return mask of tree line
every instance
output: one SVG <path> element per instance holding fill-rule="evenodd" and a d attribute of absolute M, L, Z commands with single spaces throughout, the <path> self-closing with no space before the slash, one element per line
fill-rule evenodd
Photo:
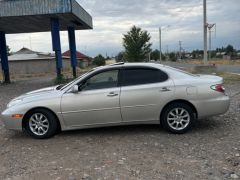
<path fill-rule="evenodd" d="M 152 50 L 151 48 L 152 44 L 150 43 L 151 37 L 149 33 L 136 26 L 133 26 L 130 30 L 130 31 L 123 35 L 123 43 L 124 51 L 118 53 L 116 57 L 115 56 L 116 61 L 121 62 L 127 61 L 128 62 L 139 62 L 152 60 L 156 61 L 160 59 L 160 52 L 158 49 Z M 163 62 L 164 61 L 166 60 L 171 61 L 176 61 L 179 59 L 199 59 L 203 58 L 204 51 L 202 50 L 194 50 L 190 52 L 188 52 L 184 51 L 180 53 L 181 52 L 175 52 L 163 53 L 161 54 Z M 225 55 L 233 56 L 239 56 L 240 51 L 235 49 L 232 45 L 228 45 L 225 47 L 217 48 L 208 53 L 212 56 L 209 58 L 222 58 L 224 54 Z"/>
<path fill-rule="evenodd" d="M 138 27 L 134 26 L 127 32 L 127 33 L 123 35 L 123 45 L 124 49 L 121 53 L 120 51 L 115 58 L 117 62 L 143 62 L 147 61 L 152 60 L 156 61 L 160 59 L 160 52 L 158 49 L 152 50 L 151 48 L 152 46 L 150 33 Z M 200 50 L 196 49 L 198 50 L 194 50 L 191 52 L 184 52 L 178 53 L 180 52 L 161 53 L 162 59 L 164 62 L 165 60 L 172 61 L 176 61 L 179 59 L 198 59 L 202 58 L 204 53 L 203 50 Z M 219 48 L 215 48 L 217 49 L 211 51 L 211 58 L 220 58 L 224 55 L 234 56 L 238 56 L 240 51 L 238 51 L 231 45 L 227 45 L 229 46 Z M 93 64 L 99 66 L 105 65 L 106 64 L 106 60 L 111 59 L 108 57 L 106 58 L 102 55 L 100 54 L 93 58 Z M 10 49 L 7 45 L 7 49 L 9 55 L 10 53 Z"/>

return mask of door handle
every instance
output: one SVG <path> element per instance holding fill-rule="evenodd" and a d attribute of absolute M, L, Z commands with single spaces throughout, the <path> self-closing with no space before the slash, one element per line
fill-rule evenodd
<path fill-rule="evenodd" d="M 165 87 L 164 87 L 159 91 L 163 92 L 166 92 L 171 91 L 169 88 Z"/>
<path fill-rule="evenodd" d="M 106 96 L 110 97 L 114 97 L 119 95 L 113 92 L 111 92 Z"/>

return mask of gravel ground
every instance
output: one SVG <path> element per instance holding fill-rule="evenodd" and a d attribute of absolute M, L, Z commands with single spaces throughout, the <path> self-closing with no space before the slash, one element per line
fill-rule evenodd
<path fill-rule="evenodd" d="M 211 179 L 215 180 L 226 179 L 240 179 L 240 96 L 237 96 L 232 99 L 230 109 L 228 113 L 224 115 L 203 120 L 197 122 L 196 127 L 189 133 L 182 135 L 173 135 L 167 133 L 156 125 L 131 126 L 104 128 L 64 132 L 51 139 L 45 140 L 35 140 L 22 133 L 18 132 L 9 131 L 4 128 L 2 122 L 0 122 L 0 179 L 67 179 L 71 180 L 78 179 L 85 179 L 89 180 L 94 179 L 134 179 L 190 179 Z M 41 78 L 18 82 L 8 85 L 0 85 L 0 112 L 2 112 L 10 99 L 28 91 L 48 86 L 52 84 L 50 79 Z M 232 95 L 240 90 L 240 82 L 233 84 L 227 84 L 228 92 Z"/>

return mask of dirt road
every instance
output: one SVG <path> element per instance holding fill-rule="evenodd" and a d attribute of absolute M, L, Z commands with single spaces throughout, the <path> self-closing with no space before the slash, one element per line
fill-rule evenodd
<path fill-rule="evenodd" d="M 232 99 L 230 109 L 227 114 L 217 117 L 202 120 L 197 122 L 196 127 L 189 133 L 182 135 L 176 135 L 168 134 L 158 126 L 154 125 L 128 126 L 82 130 L 62 133 L 51 139 L 45 140 L 35 140 L 20 132 L 14 132 L 6 130 L 0 121 L 0 179 L 67 179 L 71 180 L 78 179 L 120 179 L 142 179 L 146 180 L 155 179 L 212 179 L 216 180 L 225 179 L 238 179 L 240 176 L 240 95 Z M 5 86 L 0 86 L 0 112 L 2 112 L 10 99 L 21 94 L 31 90 L 43 87 L 50 86 L 52 81 L 42 78 L 19 82 Z M 228 93 L 233 94 L 240 90 L 240 83 L 227 85 Z"/>

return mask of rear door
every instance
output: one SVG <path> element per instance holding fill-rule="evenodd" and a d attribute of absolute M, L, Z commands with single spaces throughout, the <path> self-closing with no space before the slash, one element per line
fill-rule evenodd
<path fill-rule="evenodd" d="M 145 67 L 127 67 L 121 71 L 121 92 L 120 101 L 122 117 L 124 122 L 144 121 L 153 120 L 158 120 L 159 118 L 161 105 L 164 104 L 164 100 L 169 97 L 173 95 L 173 91 L 174 87 L 172 80 L 168 79 L 168 75 L 158 69 Z"/>

